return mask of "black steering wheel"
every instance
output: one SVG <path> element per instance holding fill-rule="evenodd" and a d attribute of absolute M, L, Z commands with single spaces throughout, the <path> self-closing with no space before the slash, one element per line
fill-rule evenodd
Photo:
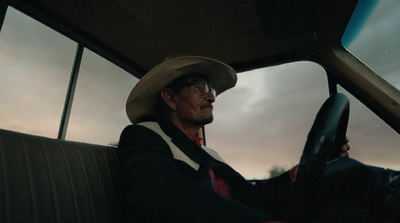
<path fill-rule="evenodd" d="M 297 171 L 294 183 L 294 197 L 293 202 L 299 211 L 295 212 L 295 220 L 299 222 L 329 222 L 399 222 L 399 190 L 389 188 L 390 176 L 397 171 L 391 171 L 381 168 L 368 166 L 350 158 L 340 158 L 341 148 L 345 141 L 349 115 L 349 100 L 345 95 L 337 93 L 330 96 L 321 107 L 309 133 Z M 325 168 L 328 161 L 333 158 L 339 158 L 331 161 L 329 166 Z"/>
<path fill-rule="evenodd" d="M 335 93 L 328 98 L 322 106 L 317 114 L 316 118 L 308 135 L 304 150 L 297 171 L 295 181 L 295 185 L 301 188 L 308 188 L 309 190 L 310 185 L 315 186 L 319 184 L 322 179 L 322 177 L 327 161 L 336 158 L 340 158 L 341 146 L 345 144 L 345 140 L 349 115 L 349 99 L 343 94 L 339 93 Z"/>

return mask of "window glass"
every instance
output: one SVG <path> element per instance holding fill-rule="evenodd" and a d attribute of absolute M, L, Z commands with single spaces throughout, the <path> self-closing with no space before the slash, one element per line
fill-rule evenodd
<path fill-rule="evenodd" d="M 234 168 L 248 179 L 269 177 L 269 171 L 277 167 L 290 168 L 298 163 L 303 150 L 308 132 L 311 127 L 317 111 L 328 96 L 327 80 L 325 70 L 317 64 L 310 62 L 297 62 L 238 74 L 238 81 L 237 86 L 218 96 L 214 105 L 214 122 L 206 127 L 206 142 L 209 147 L 215 150 Z"/>
<path fill-rule="evenodd" d="M 7 11 L 5 19 L 0 35 L 0 100 L 1 104 L 0 117 L 0 128 L 51 137 L 57 137 L 62 112 L 76 48 L 76 43 L 38 22 L 10 7 Z"/>
<path fill-rule="evenodd" d="M 366 64 L 372 69 L 397 88 L 400 89 L 400 28 L 400 1 L 396 0 L 386 0 L 382 1 L 370 0 L 360 0 L 355 11 L 343 36 L 342 41 L 343 45 L 354 55 Z"/>
<path fill-rule="evenodd" d="M 350 153 L 352 157 L 364 163 L 371 165 L 399 170 L 400 166 L 399 157 L 400 159 L 400 139 L 399 134 L 395 131 L 357 99 L 340 86 L 337 90 L 349 97 L 350 105 L 350 110 L 348 130 L 348 135 L 350 139 L 351 148 Z"/>
<path fill-rule="evenodd" d="M 207 146 L 215 150 L 235 169 L 249 179 L 259 178 L 257 179 L 268 178 L 275 171 L 283 169 L 287 170 L 299 162 L 306 140 L 307 135 L 319 109 L 328 96 L 328 88 L 324 69 L 315 63 L 307 62 L 298 62 L 238 74 L 238 81 L 237 86 L 218 96 L 214 105 L 214 122 L 206 127 Z M 399 159 L 400 155 L 400 139 L 398 134 L 359 101 L 339 86 L 339 92 L 345 93 L 349 97 L 350 103 L 350 114 L 347 134 L 350 140 L 350 156 L 366 164 L 394 169 L 400 169 Z"/>
<path fill-rule="evenodd" d="M 83 55 L 82 62 L 77 84 L 76 90 L 66 137 L 67 140 L 81 141 L 99 144 L 107 145 L 115 143 L 119 140 L 119 136 L 123 128 L 130 123 L 126 115 L 124 106 L 127 97 L 133 86 L 137 83 L 138 79 L 132 75 L 85 48 Z"/>
<path fill-rule="evenodd" d="M 400 1 L 394 0 L 376 1 L 378 0 L 360 0 L 345 32 L 342 38 L 342 43 L 349 51 L 382 77 L 398 89 L 400 89 L 400 18 Z M 400 169 L 400 165 L 398 159 L 400 156 L 400 139 L 398 134 L 365 106 L 340 87 L 339 90 L 349 96 L 351 105 L 350 117 L 348 130 L 352 147 L 351 154 L 362 162 L 387 168 Z"/>

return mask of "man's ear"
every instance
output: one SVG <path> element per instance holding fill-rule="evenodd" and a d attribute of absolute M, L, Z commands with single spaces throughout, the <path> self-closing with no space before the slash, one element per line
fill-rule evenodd
<path fill-rule="evenodd" d="M 162 98 L 167 105 L 173 110 L 175 111 L 177 108 L 175 101 L 175 96 L 174 92 L 171 89 L 167 88 L 163 88 L 160 93 Z"/>

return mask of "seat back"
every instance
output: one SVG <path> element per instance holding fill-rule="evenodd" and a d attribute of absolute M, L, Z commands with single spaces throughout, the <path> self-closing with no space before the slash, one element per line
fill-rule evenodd
<path fill-rule="evenodd" d="M 14 132 L 6 130 L 0 130 L 0 222 L 105 222 L 119 222 L 119 205 L 117 193 L 117 173 L 118 167 L 115 149 L 104 146 L 75 142 L 53 139 Z"/>

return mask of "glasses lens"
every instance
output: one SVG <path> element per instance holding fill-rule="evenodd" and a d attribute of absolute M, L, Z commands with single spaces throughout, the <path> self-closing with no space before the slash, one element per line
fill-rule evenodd
<path fill-rule="evenodd" d="M 216 97 L 216 90 L 210 87 L 209 88 L 214 97 Z"/>
<path fill-rule="evenodd" d="M 208 92 L 208 85 L 204 82 L 200 80 L 198 80 L 197 83 L 197 87 L 202 94 L 207 94 Z"/>
<path fill-rule="evenodd" d="M 210 91 L 214 96 L 215 98 L 216 94 L 216 91 L 205 82 L 201 80 L 196 80 L 198 81 L 195 81 L 192 85 L 199 89 L 199 92 L 202 94 L 207 95 Z"/>
<path fill-rule="evenodd" d="M 205 94 L 209 94 L 207 93 L 211 92 L 215 98 L 216 95 L 216 93 L 215 89 L 214 89 L 206 83 L 204 82 L 202 82 L 202 87 L 203 85 L 202 89 L 202 93 Z"/>

